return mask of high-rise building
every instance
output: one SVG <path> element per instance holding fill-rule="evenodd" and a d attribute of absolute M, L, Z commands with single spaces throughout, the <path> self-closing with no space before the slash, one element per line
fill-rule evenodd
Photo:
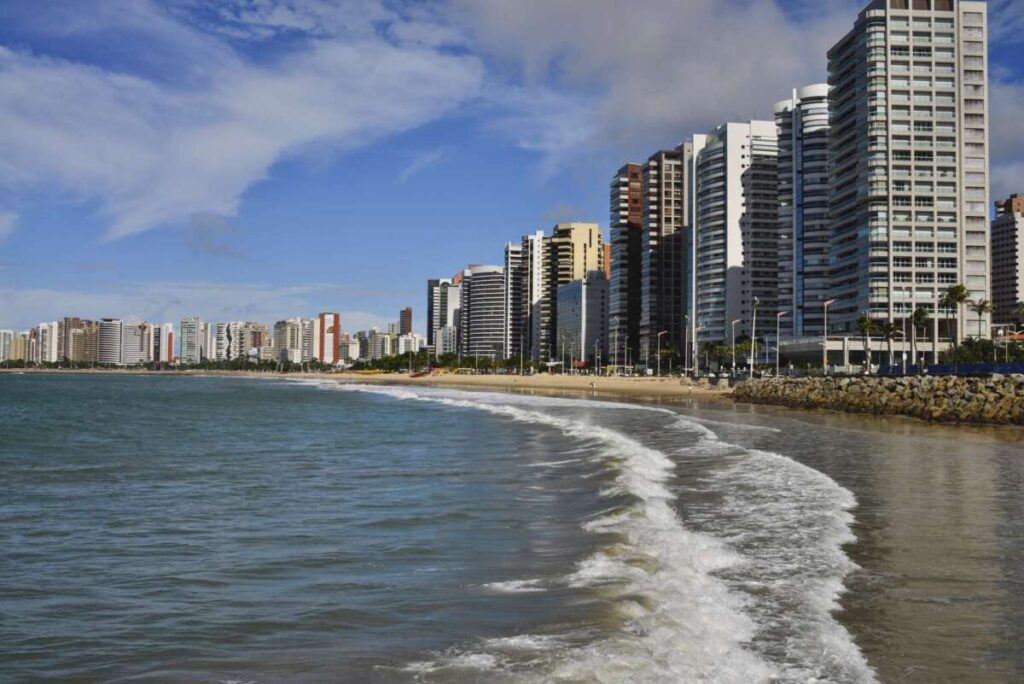
<path fill-rule="evenodd" d="M 210 349 L 209 345 L 208 325 L 197 317 L 187 318 L 180 321 L 180 361 L 185 364 L 199 364 L 207 360 Z"/>
<path fill-rule="evenodd" d="M 541 231 L 523 236 L 520 245 L 519 263 L 520 273 L 518 284 L 521 289 L 521 326 L 523 339 L 524 355 L 535 361 L 547 361 L 551 358 L 552 348 L 552 333 L 551 324 L 553 312 L 549 284 L 551 279 L 550 254 L 551 240 Z"/>
<path fill-rule="evenodd" d="M 828 84 L 816 84 L 793 91 L 792 97 L 775 105 L 775 113 L 779 148 L 778 167 L 778 310 L 785 313 L 780 322 L 780 335 L 785 338 L 821 337 L 824 333 L 824 303 L 829 297 L 829 218 L 828 151 L 829 141 Z"/>
<path fill-rule="evenodd" d="M 8 361 L 11 357 L 11 347 L 15 338 L 15 334 L 13 330 L 0 330 L 0 362 Z"/>
<path fill-rule="evenodd" d="M 360 358 L 360 341 L 351 335 L 343 334 L 339 344 L 340 361 L 345 364 L 351 364 Z"/>
<path fill-rule="evenodd" d="M 29 361 L 30 357 L 29 346 L 30 332 L 15 333 L 11 343 L 9 359 L 12 361 Z"/>
<path fill-rule="evenodd" d="M 1009 198 L 996 204 L 996 216 L 991 229 L 992 261 L 991 273 L 992 287 L 993 322 L 997 324 L 1014 323 L 1024 323 L 1024 314 L 1020 311 L 1024 303 L 1024 196 L 1014 194 Z"/>
<path fill-rule="evenodd" d="M 692 143 L 684 143 L 672 150 L 661 150 L 651 156 L 641 169 L 643 206 L 642 211 L 640 317 L 637 348 L 628 350 L 631 364 L 648 361 L 654 356 L 659 332 L 667 331 L 669 342 L 681 349 L 684 342 L 689 287 L 688 258 L 691 235 L 688 186 L 693 148 Z"/>
<path fill-rule="evenodd" d="M 119 365 L 132 366 L 152 361 L 152 325 L 144 322 L 132 322 L 122 324 L 121 360 Z"/>
<path fill-rule="evenodd" d="M 80 319 L 76 317 L 65 317 L 59 322 L 58 339 L 58 357 L 63 360 L 72 360 L 75 333 L 82 328 L 84 322 Z"/>
<path fill-rule="evenodd" d="M 123 341 L 123 331 L 124 325 L 120 319 L 104 319 L 100 320 L 99 333 L 98 363 L 105 365 L 123 365 L 122 347 Z"/>
<path fill-rule="evenodd" d="M 462 355 L 495 360 L 504 358 L 505 285 L 504 268 L 497 266 L 473 266 L 463 272 L 462 283 L 462 301 L 460 309 L 461 321 L 460 330 Z"/>
<path fill-rule="evenodd" d="M 623 166 L 613 178 L 610 187 L 610 244 L 605 246 L 610 248 L 609 331 L 611 364 L 624 365 L 627 355 L 635 359 L 640 337 L 642 270 L 643 190 L 643 174 L 641 165 L 630 163 Z"/>
<path fill-rule="evenodd" d="M 571 365 L 575 362 L 582 361 L 593 366 L 604 361 L 608 353 L 607 336 L 609 284 L 603 271 L 595 271 L 583 279 L 558 286 L 558 321 L 557 340 L 559 357 L 565 359 L 565 363 Z"/>
<path fill-rule="evenodd" d="M 212 324 L 215 334 L 215 347 L 211 358 L 219 362 L 236 360 L 241 357 L 240 341 L 243 322 L 229 322 Z"/>
<path fill-rule="evenodd" d="M 341 360 L 340 352 L 341 324 L 340 313 L 320 313 L 315 321 L 315 327 L 313 339 L 313 357 L 322 364 L 335 365 Z"/>
<path fill-rule="evenodd" d="M 506 358 L 518 358 L 523 355 L 527 337 L 525 328 L 527 317 L 524 310 L 526 302 L 523 290 L 524 282 L 528 274 L 522 260 L 523 250 L 522 244 L 510 242 L 505 245 L 504 272 L 505 281 L 504 290 L 505 298 L 504 349 Z"/>
<path fill-rule="evenodd" d="M 399 316 L 399 335 L 409 335 L 413 334 L 413 310 L 411 306 L 401 309 Z"/>
<path fill-rule="evenodd" d="M 454 279 L 432 279 L 428 281 L 427 294 L 427 336 L 428 346 L 436 346 L 435 334 L 437 330 L 447 326 L 457 327 L 459 323 L 459 308 L 461 300 L 460 284 Z"/>
<path fill-rule="evenodd" d="M 314 323 L 313 319 L 293 318 L 275 323 L 274 330 L 274 343 L 276 358 L 281 361 L 289 361 L 293 363 L 305 363 L 313 360 L 313 343 Z"/>
<path fill-rule="evenodd" d="M 986 3 L 962 0 L 874 0 L 858 15 L 854 28 L 829 51 L 830 129 L 831 298 L 836 300 L 827 313 L 830 332 L 855 334 L 858 318 L 865 313 L 878 320 L 892 321 L 910 316 L 919 307 L 932 315 L 925 335 L 918 334 L 918 346 L 936 360 L 942 344 L 932 342 L 955 327 L 946 323 L 959 312 L 940 310 L 939 303 L 944 290 L 957 283 L 965 284 L 973 300 L 989 299 L 989 239 Z"/>
<path fill-rule="evenodd" d="M 172 363 L 174 359 L 174 331 L 172 323 L 153 325 L 152 338 L 152 352 L 151 357 L 154 362 L 159 363 Z"/>
<path fill-rule="evenodd" d="M 75 317 L 66 317 L 60 322 L 58 338 L 58 356 L 63 360 L 79 363 L 94 363 L 98 361 L 98 325 L 95 321 L 85 320 Z"/>
<path fill-rule="evenodd" d="M 413 333 L 400 336 L 394 339 L 397 341 L 397 353 L 401 355 L 412 353 L 417 353 L 426 346 L 426 341 L 424 336 L 418 335 Z"/>
<path fill-rule="evenodd" d="M 56 321 L 40 323 L 38 327 L 38 342 L 36 356 L 36 361 L 43 363 L 56 363 L 62 359 L 58 356 L 59 342 L 59 323 Z"/>
<path fill-rule="evenodd" d="M 396 336 L 388 332 L 382 332 L 378 328 L 374 328 L 369 335 L 369 349 L 367 358 L 372 361 L 382 359 L 394 355 L 397 351 Z"/>
<path fill-rule="evenodd" d="M 554 226 L 551 237 L 551 255 L 554 278 L 558 285 L 582 279 L 593 271 L 603 271 L 603 257 L 604 253 L 600 227 L 595 223 L 559 223 Z"/>
<path fill-rule="evenodd" d="M 604 270 L 603 260 L 604 256 L 603 241 L 600 228 L 596 223 L 557 223 L 552 230 L 548 246 L 549 271 L 546 296 L 548 300 L 549 312 L 548 331 L 552 358 L 555 354 L 555 346 L 557 342 L 557 312 L 558 286 L 583 279 L 589 274 Z"/>
<path fill-rule="evenodd" d="M 446 326 L 436 331 L 435 346 L 435 353 L 438 357 L 448 354 L 456 354 L 458 351 L 458 329 L 454 326 Z"/>
<path fill-rule="evenodd" d="M 739 320 L 737 334 L 751 334 L 755 304 L 759 316 L 774 318 L 778 308 L 778 147 L 775 121 L 752 121 L 748 123 L 725 123 L 707 134 L 694 136 L 693 151 L 695 156 L 694 203 L 696 226 L 695 280 L 696 318 L 690 324 L 699 329 L 696 338 L 701 342 L 731 342 L 733 320 Z"/>

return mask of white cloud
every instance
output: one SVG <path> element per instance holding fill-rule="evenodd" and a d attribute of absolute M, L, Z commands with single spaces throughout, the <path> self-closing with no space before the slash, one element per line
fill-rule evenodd
<path fill-rule="evenodd" d="M 403 183 L 407 181 L 415 175 L 441 162 L 444 157 L 444 152 L 439 149 L 417 153 L 408 164 L 401 170 L 396 179 L 397 183 Z"/>
<path fill-rule="evenodd" d="M 1024 83 L 1013 83 L 997 80 L 991 80 L 990 115 L 990 137 L 992 156 L 992 175 L 991 188 L 993 201 L 1003 199 L 1014 193 L 1024 193 L 1024 114 Z"/>
<path fill-rule="evenodd" d="M 989 14 L 989 26 L 990 40 L 994 43 L 1015 44 L 1024 43 L 1024 15 L 1021 11 L 1020 0 L 989 0 L 988 4 Z"/>
<path fill-rule="evenodd" d="M 56 320 L 68 315 L 97 319 L 105 317 L 177 323 L 183 317 L 198 315 L 208 321 L 249 320 L 268 323 L 294 316 L 312 316 L 321 311 L 338 311 L 338 302 L 351 300 L 349 286 L 333 284 L 313 284 L 278 287 L 260 283 L 244 284 L 205 282 L 160 282 L 156 283 L 126 283 L 89 291 L 75 291 L 34 288 L 0 288 L 0 300 L 7 302 L 0 328 L 26 329 L 42 320 Z M 343 329 L 351 332 L 376 326 L 386 328 L 387 318 L 367 311 L 342 311 Z"/>
<path fill-rule="evenodd" d="M 167 223 L 181 222 L 197 212 L 233 216 L 245 191 L 267 175 L 275 162 L 316 146 L 317 151 L 349 149 L 419 125 L 440 116 L 476 93 L 483 69 L 474 57 L 395 43 L 370 35 L 342 40 L 313 40 L 268 66 L 245 63 L 229 51 L 227 58 L 207 49 L 204 76 L 181 85 L 0 48 L 0 185 L 17 189 L 54 183 L 82 200 L 97 200 L 110 222 L 107 238 L 123 237 Z M 176 27 L 192 43 L 209 43 L 182 26 Z M 188 65 L 191 56 L 182 53 L 181 61 Z M 291 20 L 274 15 L 279 23 Z"/>
<path fill-rule="evenodd" d="M 17 214 L 7 211 L 0 211 L 0 242 L 2 242 L 13 233 L 16 227 L 16 223 L 18 218 Z"/>
<path fill-rule="evenodd" d="M 563 126 L 561 135 L 550 133 L 549 121 L 561 121 L 555 98 L 526 112 L 536 111 L 537 148 L 550 155 L 568 154 L 567 148 L 590 144 L 609 145 L 644 151 L 671 144 L 723 121 L 771 116 L 771 106 L 794 88 L 825 79 L 827 48 L 853 26 L 855 12 L 802 11 L 798 20 L 770 0 L 725 1 L 721 0 L 649 0 L 638 4 L 612 0 L 521 0 L 513 5 L 499 0 L 455 0 L 459 15 L 475 37 L 474 47 L 495 57 L 499 65 L 520 76 L 528 94 L 538 87 L 557 90 L 567 120 L 576 124 Z M 829 7 L 851 7 L 845 0 L 835 0 Z M 518 129 L 529 128 L 524 119 Z"/>

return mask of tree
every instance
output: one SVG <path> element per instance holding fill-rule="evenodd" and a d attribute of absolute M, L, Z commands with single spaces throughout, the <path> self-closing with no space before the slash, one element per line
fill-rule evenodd
<path fill-rule="evenodd" d="M 991 302 L 986 299 L 982 299 L 971 303 L 970 308 L 978 317 L 978 338 L 982 340 L 983 336 L 982 328 L 984 320 L 984 316 L 992 311 Z"/>
<path fill-rule="evenodd" d="M 872 333 L 878 330 L 878 326 L 876 321 L 866 314 L 863 314 L 857 321 L 857 326 L 864 337 L 865 341 L 866 367 L 868 374 L 871 374 L 872 364 L 872 358 L 871 337 Z"/>
<path fill-rule="evenodd" d="M 916 338 L 917 336 L 917 330 L 919 327 L 924 328 L 931 320 L 931 314 L 925 309 L 919 306 L 913 313 L 911 317 L 912 333 L 912 351 L 915 365 L 918 363 Z"/>
<path fill-rule="evenodd" d="M 889 360 L 889 366 L 895 365 L 893 345 L 893 340 L 902 333 L 901 328 L 894 321 L 885 321 L 880 327 L 880 333 L 882 338 L 887 344 Z"/>
<path fill-rule="evenodd" d="M 962 305 L 970 301 L 968 289 L 962 284 L 958 284 L 949 287 L 945 290 L 940 299 L 939 304 L 941 308 L 953 310 L 953 314 L 951 330 L 947 331 L 950 337 L 955 352 L 959 343 L 959 312 Z"/>

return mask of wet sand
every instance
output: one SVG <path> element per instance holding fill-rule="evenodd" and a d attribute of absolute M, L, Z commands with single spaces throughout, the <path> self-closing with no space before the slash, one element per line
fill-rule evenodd
<path fill-rule="evenodd" d="M 709 400 L 728 399 L 733 391 L 691 384 L 678 378 L 601 377 L 539 374 L 531 376 L 503 375 L 470 375 L 438 374 L 420 377 L 414 377 L 406 374 L 338 373 L 290 373 L 286 374 L 238 371 L 156 371 L 134 370 L 10 370 L 0 369 L 0 373 L 6 372 L 53 373 L 74 373 L 83 374 L 108 373 L 171 376 L 221 376 L 311 379 L 391 385 L 405 385 L 515 391 L 537 391 L 547 393 L 580 393 L 596 397 L 627 397 L 637 399 L 692 399 Z"/>

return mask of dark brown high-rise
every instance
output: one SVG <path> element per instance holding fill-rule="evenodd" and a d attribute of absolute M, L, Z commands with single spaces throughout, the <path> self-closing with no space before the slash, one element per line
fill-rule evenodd
<path fill-rule="evenodd" d="M 412 307 L 407 307 L 400 311 L 399 326 L 399 331 L 401 335 L 407 335 L 412 334 L 413 324 L 413 312 Z"/>

